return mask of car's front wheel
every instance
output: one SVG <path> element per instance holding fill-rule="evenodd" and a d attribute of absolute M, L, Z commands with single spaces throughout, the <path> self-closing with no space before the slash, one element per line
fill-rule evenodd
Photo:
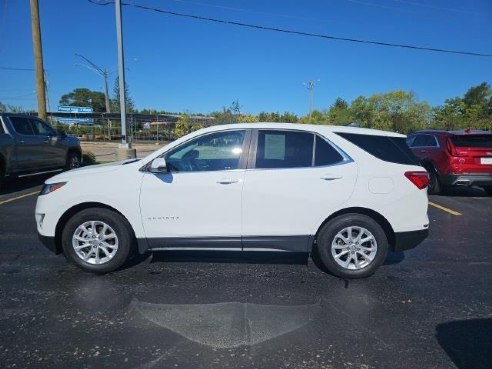
<path fill-rule="evenodd" d="M 377 222 L 368 216 L 360 214 L 344 214 L 333 219 L 324 225 L 320 231 L 317 238 L 317 246 L 320 258 L 322 262 L 329 272 L 341 278 L 364 278 L 373 274 L 380 265 L 384 262 L 388 248 L 388 242 L 385 232 Z"/>
<path fill-rule="evenodd" d="M 134 238 L 128 221 L 119 214 L 108 209 L 102 208 L 88 208 L 76 214 L 68 221 L 63 230 L 62 235 L 62 245 L 64 253 L 67 259 L 82 269 L 86 271 L 97 273 L 105 273 L 113 271 L 121 267 L 128 259 L 131 251 Z"/>
<path fill-rule="evenodd" d="M 67 154 L 66 167 L 67 170 L 78 168 L 81 166 L 81 158 L 79 154 L 75 152 L 72 151 Z"/>

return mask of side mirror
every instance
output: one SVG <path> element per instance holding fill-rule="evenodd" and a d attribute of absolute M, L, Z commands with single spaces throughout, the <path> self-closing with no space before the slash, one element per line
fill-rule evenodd
<path fill-rule="evenodd" d="M 150 166 L 149 171 L 153 173 L 158 173 L 167 172 L 167 166 L 166 162 L 164 158 L 157 158 L 152 161 Z"/>

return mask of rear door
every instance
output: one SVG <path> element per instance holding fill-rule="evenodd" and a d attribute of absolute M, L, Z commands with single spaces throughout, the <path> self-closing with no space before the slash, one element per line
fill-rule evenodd
<path fill-rule="evenodd" d="M 304 252 L 308 250 L 310 238 L 330 213 L 349 198 L 353 190 L 357 175 L 357 165 L 347 156 L 324 138 L 316 134 L 304 131 L 263 129 L 254 131 L 252 150 L 245 176 L 242 199 L 242 241 L 244 250 L 261 249 L 275 249 Z"/>
<path fill-rule="evenodd" d="M 436 162 L 439 160 L 440 150 L 439 142 L 435 136 L 431 134 L 417 134 L 411 137 L 407 141 L 411 150 L 418 159 L 423 160 L 430 160 Z"/>

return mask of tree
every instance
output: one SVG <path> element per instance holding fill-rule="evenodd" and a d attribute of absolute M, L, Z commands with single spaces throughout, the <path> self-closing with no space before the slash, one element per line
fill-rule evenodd
<path fill-rule="evenodd" d="M 344 99 L 338 97 L 335 102 L 330 108 L 328 112 L 328 123 L 335 125 L 345 125 L 351 123 L 353 120 L 349 105 Z"/>
<path fill-rule="evenodd" d="M 445 100 L 445 104 L 435 108 L 435 116 L 433 126 L 437 128 L 454 129 L 464 129 L 468 128 L 485 129 L 492 129 L 492 90 L 488 83 L 484 82 L 477 86 L 474 86 L 467 90 L 463 97 L 457 97 Z"/>
<path fill-rule="evenodd" d="M 5 106 L 0 100 L 0 112 L 6 112 L 7 110 L 6 104 Z"/>
<path fill-rule="evenodd" d="M 113 89 L 114 97 L 111 101 L 111 111 L 114 112 L 120 112 L 120 94 L 119 79 L 119 75 L 115 80 L 114 88 Z M 131 113 L 135 111 L 135 109 L 134 102 L 129 93 L 128 85 L 125 80 L 125 93 L 126 111 Z"/>
<path fill-rule="evenodd" d="M 360 123 L 362 127 L 390 130 L 402 133 L 406 133 L 429 126 L 432 116 L 432 109 L 427 103 L 416 101 L 414 94 L 405 91 L 397 90 L 382 94 L 375 94 L 367 98 L 361 96 L 352 102 L 350 109 L 353 120 Z"/>
<path fill-rule="evenodd" d="M 175 126 L 174 133 L 178 138 L 197 130 L 203 128 L 203 127 L 200 123 L 194 122 L 192 120 L 188 114 L 183 114 L 177 121 Z"/>
<path fill-rule="evenodd" d="M 92 91 L 86 88 L 76 88 L 71 92 L 67 94 L 62 95 L 59 101 L 59 105 L 92 107 L 94 112 L 106 112 L 105 103 L 105 97 L 104 93 L 96 91 Z"/>

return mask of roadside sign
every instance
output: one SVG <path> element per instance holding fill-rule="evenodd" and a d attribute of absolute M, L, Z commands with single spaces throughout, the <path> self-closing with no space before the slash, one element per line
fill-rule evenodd
<path fill-rule="evenodd" d="M 69 123 L 67 124 L 82 123 L 90 124 L 94 123 L 94 119 L 92 118 L 57 118 L 57 121 L 61 123 Z"/>
<path fill-rule="evenodd" d="M 80 113 L 93 113 L 93 109 L 92 107 L 88 107 L 70 106 L 58 106 L 58 111 L 61 112 Z"/>

